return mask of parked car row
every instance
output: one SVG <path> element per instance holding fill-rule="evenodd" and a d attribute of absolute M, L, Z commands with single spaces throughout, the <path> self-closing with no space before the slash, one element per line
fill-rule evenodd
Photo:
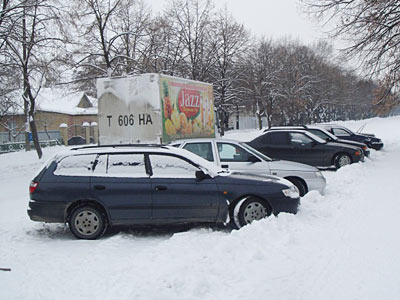
<path fill-rule="evenodd" d="M 224 224 L 239 228 L 254 221 L 283 212 L 296 213 L 302 196 L 311 190 L 324 191 L 327 182 L 318 168 L 334 165 L 339 168 L 350 163 L 362 161 L 369 151 L 364 144 L 352 141 L 342 141 L 323 129 L 312 126 L 300 127 L 271 128 L 255 139 L 247 143 L 223 139 L 194 139 L 177 141 L 169 145 L 123 145 L 89 146 L 74 149 L 55 155 L 33 179 L 30 185 L 29 217 L 34 221 L 60 223 L 67 223 L 73 235 L 82 239 L 95 239 L 101 237 L 108 227 L 116 225 L 154 225 L 200 223 Z M 380 149 L 383 145 L 382 141 L 370 139 L 370 145 Z"/>
<path fill-rule="evenodd" d="M 327 142 L 334 142 L 336 143 L 348 145 L 355 146 L 362 149 L 364 154 L 364 156 L 368 157 L 370 153 L 368 146 L 364 143 L 359 142 L 350 140 L 340 139 L 339 138 L 328 131 L 322 128 L 315 126 L 307 125 L 303 125 L 305 126 L 294 126 L 276 127 L 272 127 L 268 130 L 272 130 L 291 129 L 304 130 L 309 132 L 319 137 Z"/>
<path fill-rule="evenodd" d="M 321 172 L 315 167 L 300 163 L 289 161 L 272 159 L 245 143 L 231 140 L 221 139 L 187 139 L 189 140 L 176 141 L 170 145 L 185 149 L 194 153 L 222 168 L 233 171 L 264 175 L 275 175 L 286 179 L 293 183 L 298 189 L 300 196 L 304 196 L 309 190 L 316 190 L 322 193 L 325 188 L 326 182 Z"/>
<path fill-rule="evenodd" d="M 379 151 L 383 146 L 383 142 L 379 139 L 371 135 L 363 135 L 353 133 L 344 126 L 332 125 L 308 126 L 299 126 L 273 127 L 264 131 L 264 133 L 247 143 L 264 154 L 273 158 L 289 160 L 303 163 L 322 168 L 339 168 L 352 163 L 363 161 L 365 156 L 369 156 L 369 147 Z M 342 133 L 342 130 L 348 133 L 347 139 Z"/>

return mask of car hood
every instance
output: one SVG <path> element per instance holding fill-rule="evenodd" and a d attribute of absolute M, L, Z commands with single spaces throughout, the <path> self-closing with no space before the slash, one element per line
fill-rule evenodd
<path fill-rule="evenodd" d="M 334 142 L 327 142 L 326 146 L 331 146 L 341 148 L 345 148 L 349 150 L 353 150 L 355 151 L 359 150 L 360 147 L 347 144 L 343 144 Z"/>
<path fill-rule="evenodd" d="M 334 142 L 337 143 L 341 143 L 351 145 L 362 148 L 363 147 L 366 145 L 363 143 L 358 142 L 349 140 L 338 139 L 338 140 Z"/>
<path fill-rule="evenodd" d="M 357 133 L 357 134 L 369 137 L 375 137 L 375 135 L 374 134 L 359 132 L 361 133 Z"/>
<path fill-rule="evenodd" d="M 268 162 L 269 166 L 271 170 L 292 171 L 300 171 L 313 172 L 317 172 L 318 170 L 317 168 L 301 163 L 291 161 L 281 160 L 273 160 Z"/>
<path fill-rule="evenodd" d="M 222 181 L 229 180 L 230 183 L 234 183 L 236 180 L 238 184 L 240 184 L 244 183 L 249 184 L 264 184 L 265 182 L 269 182 L 278 183 L 287 186 L 291 186 L 292 184 L 288 181 L 285 179 L 276 176 L 270 175 L 252 174 L 250 173 L 233 171 L 227 176 L 223 176 L 219 177 Z"/>
<path fill-rule="evenodd" d="M 371 140 L 373 142 L 381 142 L 381 139 L 378 138 L 373 135 L 368 135 L 363 133 L 361 134 L 357 134 L 358 136 L 362 136 L 363 138 Z"/>

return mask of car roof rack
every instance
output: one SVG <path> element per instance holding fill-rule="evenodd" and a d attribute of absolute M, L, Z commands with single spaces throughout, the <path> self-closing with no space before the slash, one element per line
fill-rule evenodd
<path fill-rule="evenodd" d="M 126 148 L 133 147 L 146 147 L 161 148 L 168 149 L 167 146 L 168 145 L 162 144 L 107 144 L 105 145 L 96 145 L 77 147 L 71 148 L 71 150 L 89 149 L 104 148 L 111 148 L 128 147 Z"/>
<path fill-rule="evenodd" d="M 301 127 L 305 129 L 307 129 L 307 125 L 279 125 L 277 126 L 272 126 L 268 128 L 267 128 L 262 132 L 266 132 L 270 130 L 289 130 L 293 129 L 294 130 L 299 130 L 295 128 L 292 127 Z"/>

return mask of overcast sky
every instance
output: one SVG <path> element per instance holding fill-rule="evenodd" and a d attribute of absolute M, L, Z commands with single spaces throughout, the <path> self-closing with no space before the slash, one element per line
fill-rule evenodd
<path fill-rule="evenodd" d="M 236 20 L 241 23 L 253 33 L 259 36 L 271 37 L 277 39 L 290 36 L 294 39 L 298 38 L 306 44 L 312 43 L 326 36 L 317 24 L 312 22 L 308 18 L 300 9 L 298 0 L 213 0 L 213 3 L 219 8 L 226 4 L 229 12 L 233 15 Z M 146 0 L 156 12 L 164 7 L 168 0 Z"/>

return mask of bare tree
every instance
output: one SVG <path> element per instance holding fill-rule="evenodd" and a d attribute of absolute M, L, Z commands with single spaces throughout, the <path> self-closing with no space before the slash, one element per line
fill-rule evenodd
<path fill-rule="evenodd" d="M 169 20 L 168 13 L 156 17 L 152 20 L 151 25 L 147 27 L 148 37 L 148 45 L 146 65 L 145 64 L 146 71 L 151 72 L 162 73 L 173 76 L 185 76 L 181 73 L 184 62 L 184 46 L 182 36 L 176 34 L 176 30 Z"/>
<path fill-rule="evenodd" d="M 241 97 L 243 93 L 242 89 L 238 88 L 241 75 L 241 70 L 238 65 L 238 63 L 249 46 L 250 35 L 243 25 L 236 22 L 228 12 L 226 6 L 223 10 L 219 11 L 212 24 L 212 40 L 214 51 L 215 62 L 210 71 L 210 77 L 214 86 L 215 104 L 219 118 L 220 135 L 224 135 L 224 130 L 226 121 L 225 118 L 228 113 L 238 112 Z"/>
<path fill-rule="evenodd" d="M 346 54 L 351 57 L 359 57 L 365 70 L 371 75 L 376 75 L 384 79 L 386 85 L 399 86 L 400 81 L 400 3 L 396 0 L 376 0 L 372 1 L 358 0 L 302 0 L 309 12 L 322 19 L 327 23 L 334 23 L 333 35 L 345 39 L 349 45 L 345 51 Z"/>
<path fill-rule="evenodd" d="M 71 19 L 75 27 L 76 32 L 79 34 L 78 38 L 84 41 L 84 47 L 79 48 L 75 54 L 81 56 L 79 63 L 83 64 L 93 57 L 96 62 L 98 57 L 103 65 L 89 65 L 94 68 L 98 68 L 102 73 L 111 75 L 113 71 L 113 65 L 112 49 L 117 38 L 108 36 L 111 19 L 116 13 L 121 6 L 122 0 L 103 1 L 99 0 L 84 0 L 82 1 L 76 1 L 71 8 Z"/>
<path fill-rule="evenodd" d="M 124 74 L 142 73 L 146 55 L 147 43 L 146 45 L 147 33 L 146 31 L 150 21 L 150 10 L 142 0 L 112 0 L 108 1 L 100 0 L 76 0 L 72 2 L 70 16 L 69 20 L 73 28 L 72 33 L 67 33 L 73 46 L 72 59 L 71 64 L 75 71 L 75 77 L 80 86 L 84 86 L 86 90 L 91 90 L 93 94 L 95 88 L 94 79 L 101 76 L 116 76 Z"/>
<path fill-rule="evenodd" d="M 20 74 L 23 84 L 23 91 L 22 95 L 24 103 L 24 110 L 27 123 L 31 131 L 33 142 L 39 158 L 41 158 L 42 154 L 39 142 L 35 120 L 35 115 L 36 97 L 46 78 L 46 74 L 57 56 L 57 52 L 56 43 L 61 41 L 58 35 L 57 29 L 58 21 L 58 10 L 54 5 L 56 1 L 44 0 L 18 0 L 19 14 L 15 16 L 18 21 L 14 23 L 6 38 L 6 43 L 2 50 L 2 54 L 3 62 L 7 62 L 9 67 L 15 68 Z M 26 150 L 30 149 L 30 144 L 26 133 Z"/>
<path fill-rule="evenodd" d="M 243 72 L 242 75 L 242 87 L 246 92 L 246 96 L 253 104 L 254 112 L 258 120 L 259 128 L 260 130 L 262 127 L 261 117 L 265 116 L 268 120 L 268 125 L 271 126 L 273 122 L 273 117 L 276 113 L 279 106 L 280 97 L 279 84 L 279 75 L 281 74 L 283 66 L 279 60 L 276 52 L 277 50 L 272 40 L 261 39 L 257 44 L 252 47 L 241 63 Z"/>
<path fill-rule="evenodd" d="M 211 23 L 213 15 L 213 6 L 211 0 L 174 0 L 169 8 L 167 8 L 167 18 L 173 23 L 173 27 L 176 35 L 183 44 L 184 50 L 183 55 L 184 63 L 182 73 L 194 80 L 206 80 L 209 72 L 214 62 L 213 52 L 216 50 L 210 45 L 211 37 Z"/>
<path fill-rule="evenodd" d="M 15 25 L 22 17 L 21 13 L 21 9 L 24 4 L 19 1 L 7 0 L 3 0 L 1 4 L 0 21 L 0 50 L 4 46 L 8 36 Z"/>
<path fill-rule="evenodd" d="M 122 0 L 120 9 L 116 10 L 115 18 L 111 18 L 110 27 L 110 31 L 112 34 L 110 37 L 110 42 L 116 42 L 116 50 L 114 54 L 114 59 L 116 62 L 116 69 L 115 73 L 124 74 L 128 74 L 141 73 L 145 71 L 144 68 L 146 62 L 149 45 L 147 28 L 151 25 L 151 12 L 149 8 L 143 0 Z"/>

